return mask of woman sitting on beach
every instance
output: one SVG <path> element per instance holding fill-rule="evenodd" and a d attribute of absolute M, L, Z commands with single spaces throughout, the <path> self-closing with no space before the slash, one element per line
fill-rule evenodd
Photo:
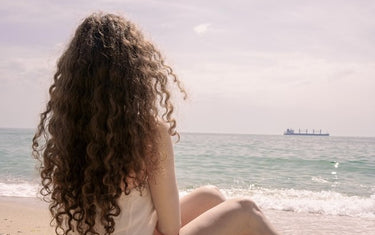
<path fill-rule="evenodd" d="M 76 31 L 72 40 L 59 60 L 53 82 L 49 90 L 50 97 L 33 140 L 33 156 L 41 161 L 42 188 L 40 192 L 50 204 L 49 208 L 52 215 L 52 222 L 57 234 L 122 234 L 141 235 L 162 234 L 166 235 L 187 234 L 275 234 L 258 207 L 249 199 L 238 199 L 226 200 L 216 187 L 201 187 L 179 200 L 178 190 L 176 182 L 171 136 L 179 136 L 175 130 L 176 122 L 172 115 L 174 109 L 170 97 L 173 86 L 185 93 L 172 69 L 166 65 L 160 53 L 150 42 L 146 40 L 134 24 L 121 17 L 110 14 L 93 14 L 84 20 Z"/>

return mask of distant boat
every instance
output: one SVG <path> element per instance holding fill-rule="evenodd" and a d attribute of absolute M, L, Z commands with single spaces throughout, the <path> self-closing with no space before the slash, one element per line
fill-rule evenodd
<path fill-rule="evenodd" d="M 298 132 L 296 132 L 292 129 L 287 129 L 284 133 L 284 135 L 292 135 L 309 136 L 329 136 L 329 133 L 322 133 L 322 132 L 320 129 L 319 132 L 314 130 L 312 132 L 308 132 L 308 130 L 307 129 L 302 131 L 299 128 Z"/>

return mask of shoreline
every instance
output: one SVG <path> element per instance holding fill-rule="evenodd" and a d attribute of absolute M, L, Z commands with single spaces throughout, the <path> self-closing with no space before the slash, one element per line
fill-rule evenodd
<path fill-rule="evenodd" d="M 263 210 L 265 215 L 280 234 L 300 235 L 303 234 L 338 234 L 343 235 L 348 234 L 371 234 L 375 229 L 375 219 L 371 219 L 345 216 L 337 216 L 307 213 L 303 212 L 297 212 L 270 210 Z M 49 235 L 54 233 L 54 228 L 50 227 L 49 224 L 51 218 L 48 209 L 48 204 L 37 198 L 15 197 L 8 197 L 0 196 L 0 235 L 27 234 Z"/>

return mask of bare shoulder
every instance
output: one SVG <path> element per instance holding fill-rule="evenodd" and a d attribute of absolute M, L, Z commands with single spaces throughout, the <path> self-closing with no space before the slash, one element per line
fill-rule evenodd
<path fill-rule="evenodd" d="M 157 129 L 159 133 L 161 142 L 166 141 L 164 140 L 168 140 L 170 139 L 169 128 L 170 128 L 169 124 L 161 120 L 158 120 L 157 123 Z"/>

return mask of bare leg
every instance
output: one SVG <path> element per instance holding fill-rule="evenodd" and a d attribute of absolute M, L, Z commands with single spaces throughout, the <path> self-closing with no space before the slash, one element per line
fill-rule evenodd
<path fill-rule="evenodd" d="M 208 235 L 206 234 L 225 235 L 231 234 L 242 235 L 273 235 L 277 234 L 269 224 L 264 216 L 257 206 L 251 201 L 247 199 L 231 199 L 233 200 L 228 200 L 205 212 L 180 229 L 180 235 Z"/>
<path fill-rule="evenodd" d="M 197 189 L 185 196 L 181 198 L 180 202 L 182 227 L 206 211 L 216 206 L 225 201 L 225 197 L 224 196 L 217 187 L 209 185 L 210 186 L 204 186 Z"/>
<path fill-rule="evenodd" d="M 196 189 L 187 195 L 180 199 L 181 217 L 181 223 L 182 227 L 184 226 L 197 217 L 208 210 L 216 206 L 225 201 L 225 197 L 216 186 L 208 185 Z M 153 235 L 162 235 L 156 229 Z"/>
<path fill-rule="evenodd" d="M 237 234 L 235 235 L 248 234 L 254 235 L 267 234 L 272 235 L 277 234 L 271 226 L 255 203 L 247 199 L 234 199 L 225 201 L 225 198 L 215 186 L 205 186 L 194 191 L 181 199 L 181 210 L 182 228 L 180 231 L 180 235 L 188 235 L 227 234 Z"/>

